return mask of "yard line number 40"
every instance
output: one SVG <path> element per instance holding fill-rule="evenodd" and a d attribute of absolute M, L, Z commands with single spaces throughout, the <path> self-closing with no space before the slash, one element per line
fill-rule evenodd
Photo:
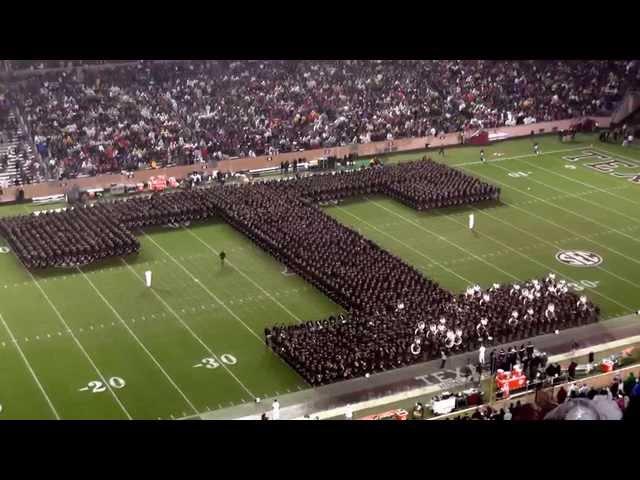
<path fill-rule="evenodd" d="M 520 178 L 527 177 L 533 172 L 514 171 L 516 172 L 510 172 L 507 174 L 511 177 L 516 178 Z"/>

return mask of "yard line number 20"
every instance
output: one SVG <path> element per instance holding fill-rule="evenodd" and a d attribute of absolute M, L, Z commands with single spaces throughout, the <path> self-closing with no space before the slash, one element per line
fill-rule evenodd
<path fill-rule="evenodd" d="M 101 393 L 107 391 L 107 385 L 103 382 L 99 380 L 93 380 L 88 383 L 86 387 L 79 389 L 79 391 L 89 391 L 92 393 Z M 126 384 L 125 380 L 120 377 L 112 377 L 108 379 L 108 384 L 112 387 L 116 389 L 120 389 L 125 388 Z"/>

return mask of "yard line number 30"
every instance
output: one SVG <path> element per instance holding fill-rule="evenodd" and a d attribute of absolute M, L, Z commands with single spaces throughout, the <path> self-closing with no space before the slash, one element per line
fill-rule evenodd
<path fill-rule="evenodd" d="M 221 362 L 227 365 L 234 365 L 237 363 L 237 359 L 231 354 L 225 353 L 220 356 L 219 360 L 215 358 L 211 357 L 205 358 L 201 360 L 198 364 L 193 365 L 194 368 L 203 367 L 210 369 L 215 369 L 219 367 Z"/>

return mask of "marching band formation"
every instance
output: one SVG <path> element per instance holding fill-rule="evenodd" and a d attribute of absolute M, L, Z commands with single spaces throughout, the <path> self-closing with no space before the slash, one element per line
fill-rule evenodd
<path fill-rule="evenodd" d="M 289 180 L 212 187 L 147 196 L 72 208 L 59 212 L 0 219 L 0 230 L 28 268 L 81 265 L 112 256 L 134 253 L 141 247 L 131 231 L 148 226 L 184 224 L 214 216 L 222 217 L 281 262 L 321 290 L 347 311 L 343 314 L 290 326 L 277 326 L 265 330 L 267 344 L 311 384 L 318 385 L 361 376 L 487 345 L 525 338 L 597 320 L 599 309 L 586 299 L 570 292 L 566 283 L 552 275 L 520 285 L 494 285 L 485 291 L 477 284 L 458 296 L 450 293 L 395 256 L 324 213 L 315 204 L 370 193 L 385 193 L 421 210 L 499 198 L 499 189 L 451 168 L 426 159 L 391 166 L 377 166 L 353 172 L 310 176 Z"/>

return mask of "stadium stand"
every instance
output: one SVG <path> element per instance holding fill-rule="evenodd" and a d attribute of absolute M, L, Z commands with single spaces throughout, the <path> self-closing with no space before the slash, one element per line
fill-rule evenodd
<path fill-rule="evenodd" d="M 514 367 L 514 358 L 528 347 L 506 345 L 600 321 L 600 307 L 570 288 L 580 280 L 557 280 L 554 274 L 517 284 L 473 285 L 460 294 L 448 291 L 421 271 L 318 208 L 354 197 L 384 195 L 420 212 L 500 200 L 500 188 L 426 157 L 413 162 L 403 153 L 400 164 L 379 165 L 377 155 L 390 152 L 415 152 L 461 144 L 480 146 L 512 137 L 509 128 L 525 130 L 519 137 L 556 133 L 561 142 L 576 142 L 553 149 L 553 136 L 540 142 L 559 158 L 571 158 L 565 151 L 593 148 L 591 132 L 600 132 L 600 142 L 637 143 L 640 121 L 640 61 L 493 61 L 471 60 L 409 61 L 132 61 L 127 65 L 106 65 L 107 61 L 3 61 L 9 91 L 0 90 L 0 187 L 15 186 L 1 200 L 11 202 L 27 189 L 34 204 L 44 205 L 103 190 L 123 195 L 146 188 L 161 191 L 186 172 L 185 190 L 148 194 L 0 219 L 0 235 L 8 241 L 3 253 L 13 253 L 27 269 L 74 268 L 140 252 L 139 230 L 157 226 L 181 227 L 216 217 L 225 221 L 285 266 L 284 275 L 297 275 L 345 309 L 343 313 L 292 324 L 280 324 L 276 313 L 264 329 L 264 339 L 276 364 L 286 369 L 280 358 L 312 386 L 338 391 L 341 386 L 330 384 L 442 358 L 442 371 L 448 356 L 492 348 L 489 372 Z M 470 417 L 485 420 L 537 420 L 557 418 L 607 418 L 594 403 L 615 403 L 621 416 L 635 418 L 640 410 L 638 381 L 630 377 L 603 388 L 575 384 L 561 396 L 544 403 L 481 408 Z M 575 184 L 593 185 L 564 175 L 574 186 L 567 190 L 535 178 L 526 180 L 545 187 L 521 202 L 551 206 L 561 198 L 576 198 L 600 192 L 632 204 L 635 200 L 615 193 L 619 185 L 579 192 Z M 551 226 L 590 242 L 589 226 L 609 227 L 599 216 L 592 222 L 584 212 L 562 207 L 563 213 L 584 219 L 585 230 L 570 231 L 560 216 Z M 603 299 L 603 320 L 633 310 L 599 291 L 589 291 Z M 490 154 L 527 164 L 527 139 L 519 146 Z M 635 277 L 625 278 L 621 261 L 605 273 L 635 287 Z M 517 254 L 521 246 L 516 234 L 511 247 L 497 234 L 494 242 Z M 564 240 L 542 232 L 539 241 L 555 249 Z M 615 225 L 604 232 L 633 239 L 632 230 Z M 372 157 L 369 167 L 350 170 L 349 156 L 360 157 L 359 168 Z M 515 282 L 541 273 L 506 272 Z M 258 176 L 289 176 L 289 165 L 295 178 L 255 181 Z M 497 176 L 470 169 L 490 182 L 501 182 Z M 520 186 L 508 180 L 504 187 L 519 193 Z M 575 138 L 579 132 L 590 132 L 587 143 Z M 329 171 L 344 159 L 345 171 Z M 552 169 L 531 161 L 537 172 Z M 316 169 L 323 173 L 302 176 L 298 173 Z M 258 340 L 259 355 L 270 353 Z M 213 184 L 200 188 L 201 175 Z M 491 162 L 509 176 L 509 167 Z M 392 380 L 398 389 L 407 387 L 396 378 Z M 543 128 L 556 120 L 566 125 Z M 608 309 L 608 301 L 626 309 Z M 614 216 L 626 214 L 605 206 Z M 265 161 L 248 167 L 246 160 Z M 480 359 L 478 378 L 486 363 Z M 447 135 L 461 139 L 445 143 Z M 509 227 L 511 220 L 495 220 Z"/>
<path fill-rule="evenodd" d="M 224 158 L 247 157 L 410 137 L 433 136 L 446 132 L 540 122 L 610 112 L 628 89 L 638 85 L 640 72 L 637 62 L 611 61 L 522 61 L 509 62 L 475 61 L 249 61 L 144 63 L 97 71 L 86 69 L 81 72 L 54 72 L 35 75 L 15 84 L 15 89 L 22 101 L 20 106 L 42 156 L 57 167 L 56 178 L 141 168 L 153 165 L 188 164 Z"/>
<path fill-rule="evenodd" d="M 62 69 L 66 68 L 90 66 L 103 65 L 111 63 L 123 63 L 128 61 L 122 60 L 9 60 L 7 70 L 12 71 L 17 71 L 28 70 L 32 71 L 37 70 Z"/>
<path fill-rule="evenodd" d="M 20 125 L 13 110 L 6 104 L 0 108 L 0 187 L 6 188 L 11 185 L 21 185 L 42 180 L 42 171 L 31 146 L 27 140 L 27 136 Z"/>

